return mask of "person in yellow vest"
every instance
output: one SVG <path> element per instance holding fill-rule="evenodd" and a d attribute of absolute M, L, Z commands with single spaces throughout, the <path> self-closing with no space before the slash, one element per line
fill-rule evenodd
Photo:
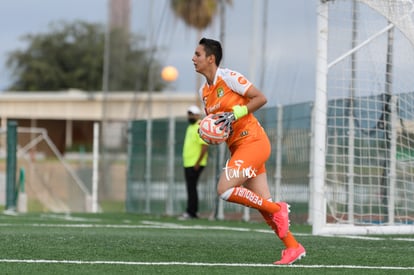
<path fill-rule="evenodd" d="M 201 109 L 194 104 L 187 109 L 187 116 L 189 124 L 186 130 L 183 147 L 183 164 L 186 184 L 187 196 L 187 205 L 186 212 L 179 217 L 180 220 L 193 219 L 198 218 L 198 198 L 197 185 L 201 174 L 207 164 L 208 154 L 208 144 L 201 139 L 198 133 L 199 126 L 201 115 Z"/>

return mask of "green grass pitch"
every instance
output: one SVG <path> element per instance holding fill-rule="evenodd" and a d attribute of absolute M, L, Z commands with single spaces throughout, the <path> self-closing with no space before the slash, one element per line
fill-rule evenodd
<path fill-rule="evenodd" d="M 358 237 L 342 236 L 330 237 L 312 236 L 310 226 L 302 225 L 291 225 L 291 230 L 307 250 L 307 256 L 292 266 L 273 266 L 273 262 L 279 259 L 283 245 L 264 223 L 233 221 L 209 221 L 204 219 L 188 221 L 180 221 L 171 217 L 159 217 L 121 213 L 99 214 L 30 214 L 9 215 L 0 214 L 0 274 L 7 274 L 242 274 L 414 274 L 414 235 L 372 236 L 362 236 Z"/>

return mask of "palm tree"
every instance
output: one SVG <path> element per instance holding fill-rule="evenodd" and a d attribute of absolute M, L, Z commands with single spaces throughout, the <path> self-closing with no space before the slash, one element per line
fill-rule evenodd
<path fill-rule="evenodd" d="M 185 24 L 196 29 L 199 33 L 198 37 L 200 38 L 201 34 L 201 31 L 208 27 L 211 23 L 216 15 L 219 8 L 220 20 L 220 39 L 223 40 L 225 17 L 225 5 L 231 5 L 233 1 L 231 0 L 171 0 L 171 7 L 175 15 L 183 20 Z"/>
<path fill-rule="evenodd" d="M 224 38 L 225 20 L 225 5 L 232 5 L 232 0 L 171 0 L 171 7 L 174 13 L 177 17 L 182 19 L 186 25 L 196 29 L 198 32 L 198 39 L 202 38 L 201 37 L 201 31 L 208 27 L 211 23 L 216 15 L 219 8 L 220 20 L 220 39 L 223 44 Z M 198 76 L 197 81 L 197 87 L 199 87 L 199 83 L 200 81 Z"/>
<path fill-rule="evenodd" d="M 196 29 L 200 31 L 206 28 L 211 24 L 212 20 L 215 15 L 217 11 L 217 0 L 171 0 L 171 7 L 175 15 L 183 20 L 185 24 Z"/>

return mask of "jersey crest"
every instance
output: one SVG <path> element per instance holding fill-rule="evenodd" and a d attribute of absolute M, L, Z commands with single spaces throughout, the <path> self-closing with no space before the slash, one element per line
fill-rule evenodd
<path fill-rule="evenodd" d="M 217 90 L 217 97 L 220 98 L 224 96 L 224 89 L 221 87 L 220 86 Z"/>

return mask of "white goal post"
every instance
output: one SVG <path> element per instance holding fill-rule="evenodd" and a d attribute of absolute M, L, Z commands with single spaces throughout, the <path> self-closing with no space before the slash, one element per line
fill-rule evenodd
<path fill-rule="evenodd" d="M 412 0 L 321 0 L 318 6 L 318 42 L 316 88 L 313 118 L 313 151 L 311 163 L 311 189 L 310 218 L 314 235 L 335 234 L 414 234 L 414 21 L 414 5 Z"/>

